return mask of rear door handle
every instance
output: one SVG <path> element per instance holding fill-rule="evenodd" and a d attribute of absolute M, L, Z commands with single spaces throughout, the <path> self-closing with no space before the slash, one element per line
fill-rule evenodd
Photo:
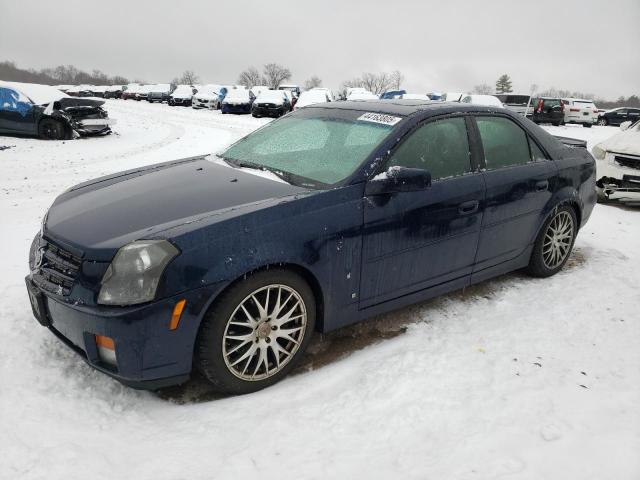
<path fill-rule="evenodd" d="M 549 182 L 546 180 L 542 181 L 537 182 L 535 187 L 538 192 L 544 191 L 548 189 L 549 185 Z"/>
<path fill-rule="evenodd" d="M 459 214 L 464 215 L 468 215 L 474 213 L 478 210 L 479 206 L 479 201 L 475 200 L 471 201 L 465 202 L 459 205 L 458 210 Z"/>

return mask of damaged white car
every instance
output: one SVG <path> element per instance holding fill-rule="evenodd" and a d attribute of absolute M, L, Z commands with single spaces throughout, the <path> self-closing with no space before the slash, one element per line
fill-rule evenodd
<path fill-rule="evenodd" d="M 633 124 L 625 121 L 620 127 L 622 131 L 610 138 L 598 144 L 593 148 L 592 153 L 596 160 L 598 196 L 601 200 L 612 199 L 640 201 L 640 120 Z"/>
<path fill-rule="evenodd" d="M 36 135 L 44 139 L 60 140 L 69 139 L 79 136 L 100 135 L 111 133 L 110 126 L 116 122 L 109 118 L 107 112 L 101 106 L 106 102 L 97 99 L 72 97 L 50 86 L 35 84 L 11 82 L 0 82 L 0 135 L 6 134 L 13 135 Z"/>

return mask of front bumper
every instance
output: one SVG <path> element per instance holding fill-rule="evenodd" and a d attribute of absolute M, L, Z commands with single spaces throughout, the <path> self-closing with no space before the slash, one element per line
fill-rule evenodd
<path fill-rule="evenodd" d="M 607 152 L 605 156 L 604 160 L 596 160 L 597 186 L 603 190 L 610 199 L 619 199 L 628 198 L 634 201 L 640 200 L 640 157 L 637 163 L 638 168 L 634 168 L 622 165 L 617 162 L 615 153 Z"/>
<path fill-rule="evenodd" d="M 221 108 L 224 113 L 251 113 L 251 104 L 241 104 L 223 103 Z"/>
<path fill-rule="evenodd" d="M 142 389 L 153 389 L 184 383 L 190 376 L 194 346 L 200 322 L 213 293 L 212 287 L 205 287 L 176 296 L 137 306 L 127 307 L 114 307 L 75 305 L 41 289 L 27 276 L 25 280 L 36 319 L 85 360 L 89 365 L 131 387 Z M 115 355 L 115 364 L 109 364 L 99 353 L 95 335 L 108 337 L 113 340 Z M 186 300 L 186 306 L 182 313 L 178 326 L 174 331 L 169 328 L 174 306 L 181 299 Z"/>
<path fill-rule="evenodd" d="M 252 114 L 263 116 L 279 116 L 287 112 L 286 108 L 282 106 L 273 107 L 269 107 L 261 105 L 253 104 L 251 111 Z"/>
<path fill-rule="evenodd" d="M 83 119 L 78 122 L 79 125 L 83 127 L 94 126 L 110 126 L 115 124 L 118 122 L 114 119 L 110 118 L 97 118 L 95 119 Z"/>

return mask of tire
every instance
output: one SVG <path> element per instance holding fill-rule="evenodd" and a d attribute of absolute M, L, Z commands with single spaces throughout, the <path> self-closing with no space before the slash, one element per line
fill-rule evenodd
<path fill-rule="evenodd" d="M 59 121 L 54 119 L 46 118 L 39 123 L 38 128 L 38 134 L 41 139 L 50 140 L 63 140 L 67 138 L 67 134 L 65 130 L 65 126 Z"/>
<path fill-rule="evenodd" d="M 561 122 L 559 121 L 555 122 L 552 122 L 552 125 L 555 126 L 560 126 L 561 124 Z"/>
<path fill-rule="evenodd" d="M 260 271 L 233 285 L 218 298 L 203 320 L 196 340 L 195 357 L 195 366 L 218 392 L 230 394 L 245 394 L 257 391 L 276 383 L 285 377 L 298 363 L 310 341 L 315 327 L 316 307 L 314 295 L 307 282 L 299 275 L 291 271 L 277 269 Z M 281 320 L 290 317 L 278 327 L 273 316 L 279 304 Z M 260 315 L 260 308 L 265 308 L 266 314 Z"/>
<path fill-rule="evenodd" d="M 607 126 L 608 124 L 608 120 L 604 117 L 600 118 L 599 117 L 597 124 L 600 126 Z"/>
<path fill-rule="evenodd" d="M 562 205 L 555 208 L 545 222 L 539 233 L 534 245 L 527 271 L 532 276 L 542 278 L 552 276 L 562 269 L 570 256 L 575 240 L 577 232 L 577 218 L 574 209 L 568 205 Z M 554 234 L 555 230 L 559 234 Z"/>

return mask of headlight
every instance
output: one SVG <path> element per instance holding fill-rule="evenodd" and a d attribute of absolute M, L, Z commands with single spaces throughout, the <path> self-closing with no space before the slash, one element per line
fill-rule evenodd
<path fill-rule="evenodd" d="M 172 244 L 164 240 L 143 240 L 130 243 L 119 250 L 105 273 L 101 282 L 102 286 L 98 298 L 98 303 L 109 305 L 132 305 L 154 300 L 160 278 L 166 266 L 179 252 Z"/>
<path fill-rule="evenodd" d="M 600 146 L 596 145 L 597 146 L 593 147 L 592 152 L 593 156 L 598 160 L 604 160 L 606 155 L 606 151 L 602 148 Z"/>

